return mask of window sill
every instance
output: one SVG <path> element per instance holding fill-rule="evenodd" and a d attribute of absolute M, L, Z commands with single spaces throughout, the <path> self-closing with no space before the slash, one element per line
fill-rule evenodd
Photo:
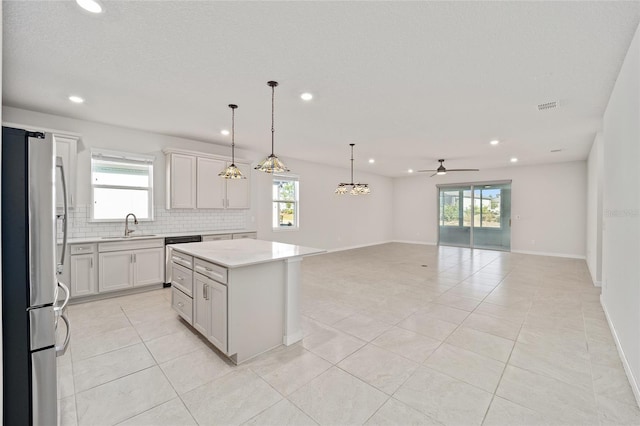
<path fill-rule="evenodd" d="M 291 226 L 291 227 L 288 226 L 286 227 L 272 228 L 272 231 L 275 232 L 289 232 L 298 231 L 299 229 L 299 227 L 295 227 Z"/>

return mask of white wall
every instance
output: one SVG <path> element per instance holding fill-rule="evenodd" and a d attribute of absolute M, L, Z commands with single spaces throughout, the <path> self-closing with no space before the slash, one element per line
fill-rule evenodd
<path fill-rule="evenodd" d="M 3 120 L 2 121 L 82 134 L 78 149 L 77 190 L 76 196 L 78 204 L 90 204 L 90 149 L 98 148 L 151 155 L 155 156 L 154 170 L 154 205 L 165 205 L 165 163 L 162 148 L 177 148 L 226 156 L 230 156 L 230 147 L 158 134 L 82 120 L 41 113 L 9 107 L 3 107 Z M 236 150 L 237 157 L 253 160 L 254 154 L 243 150 Z"/>
<path fill-rule="evenodd" d="M 587 162 L 588 175 L 587 194 L 587 227 L 586 260 L 594 285 L 600 286 L 602 278 L 602 230 L 603 184 L 603 147 L 602 134 L 598 133 L 595 138 Z"/>
<path fill-rule="evenodd" d="M 436 184 L 464 182 L 478 182 L 504 180 L 512 180 L 512 222 L 511 243 L 512 251 L 578 257 L 585 257 L 586 197 L 587 175 L 586 162 L 580 161 L 545 165 L 525 166 L 516 166 L 477 172 L 456 173 L 430 178 L 427 174 L 395 179 L 393 193 L 394 239 L 400 241 L 411 241 L 432 244 L 437 244 L 437 227 L 438 205 Z"/>
<path fill-rule="evenodd" d="M 638 386 L 640 379 L 640 166 L 640 80 L 640 27 L 632 42 L 616 82 L 605 113 L 603 127 L 604 166 L 603 219 L 603 240 L 602 303 L 610 323 L 637 399 L 640 404 L 640 394 Z"/>
<path fill-rule="evenodd" d="M 327 249 L 335 249 L 372 244 L 391 240 L 392 214 L 392 179 L 373 175 L 356 173 L 359 180 L 370 184 L 372 188 L 371 196 L 336 196 L 334 192 L 336 185 L 349 177 L 349 169 L 326 166 L 284 157 L 287 166 L 300 177 L 301 195 L 300 222 L 302 227 L 297 231 L 273 232 L 271 219 L 272 209 L 271 192 L 272 176 L 252 170 L 252 208 L 247 214 L 247 229 L 257 229 L 259 238 Z M 156 157 L 154 172 L 154 205 L 159 206 L 164 205 L 165 193 L 165 163 L 162 149 L 170 147 L 222 155 L 230 155 L 229 147 L 108 125 L 8 107 L 3 107 L 3 121 L 82 134 L 82 139 L 78 150 L 77 193 L 76 197 L 78 205 L 87 205 L 90 201 L 90 148 L 103 148 L 152 155 Z M 237 157 L 256 163 L 262 159 L 269 147 L 265 145 L 265 153 L 259 153 L 243 150 L 236 150 Z"/>
<path fill-rule="evenodd" d="M 335 195 L 334 191 L 339 183 L 349 179 L 349 170 L 297 160 L 289 159 L 285 162 L 293 173 L 300 176 L 300 229 L 296 231 L 282 230 L 273 231 L 270 212 L 258 215 L 258 233 L 263 239 L 330 249 L 346 248 L 391 241 L 392 237 L 392 226 L 393 220 L 392 197 L 393 179 L 354 171 L 358 181 L 369 184 L 372 192 L 368 196 Z M 258 177 L 258 204 L 262 206 L 271 204 L 271 194 L 272 176 L 261 173 Z"/>

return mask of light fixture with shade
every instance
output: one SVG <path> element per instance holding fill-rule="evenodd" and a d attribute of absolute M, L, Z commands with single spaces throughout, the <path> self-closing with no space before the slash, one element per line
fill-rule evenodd
<path fill-rule="evenodd" d="M 231 145 L 232 149 L 232 159 L 231 164 L 227 166 L 224 170 L 217 175 L 226 179 L 246 179 L 246 176 L 244 176 L 235 164 L 235 144 L 234 140 L 235 132 L 235 110 L 239 107 L 234 104 L 230 104 L 229 107 L 232 111 L 232 125 L 231 129 L 232 143 Z"/>
<path fill-rule="evenodd" d="M 274 153 L 274 104 L 275 88 L 279 84 L 275 81 L 270 81 L 266 84 L 272 88 L 272 95 L 271 136 L 271 143 L 272 151 L 270 155 L 256 166 L 255 169 L 263 172 L 270 173 L 279 173 L 286 172 L 290 171 L 283 162 L 279 160 L 277 156 Z"/>
<path fill-rule="evenodd" d="M 353 151 L 355 144 L 351 143 L 350 145 L 351 149 L 351 179 L 350 183 L 340 183 L 334 192 L 339 195 L 344 195 L 348 193 L 351 195 L 368 195 L 371 191 L 368 184 L 358 183 L 353 183 L 353 164 L 354 160 Z"/>

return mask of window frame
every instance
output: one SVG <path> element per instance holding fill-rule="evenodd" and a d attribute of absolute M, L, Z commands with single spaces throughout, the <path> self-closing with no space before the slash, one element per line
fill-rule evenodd
<path fill-rule="evenodd" d="M 299 176 L 291 174 L 273 174 L 271 185 L 271 189 L 272 195 L 271 199 L 272 219 L 272 232 L 285 232 L 298 231 L 300 228 L 300 181 Z M 280 223 L 274 216 L 278 210 L 274 210 L 274 203 L 285 203 L 293 203 L 295 207 L 294 209 L 295 215 L 294 222 L 295 222 L 293 226 L 274 226 L 274 222 Z M 276 199 L 273 195 L 273 188 L 276 182 L 280 182 L 282 181 L 290 181 L 295 182 L 294 200 L 284 200 Z"/>
<path fill-rule="evenodd" d="M 87 222 L 98 223 L 116 223 L 124 221 L 125 218 L 119 218 L 107 219 L 95 218 L 95 188 L 121 189 L 138 190 L 144 190 L 148 192 L 147 202 L 148 218 L 140 218 L 137 222 L 151 222 L 155 220 L 153 198 L 154 200 L 154 178 L 155 156 L 133 153 L 100 149 L 92 149 L 90 153 L 90 167 L 89 171 L 91 200 L 90 215 Z M 115 162 L 124 160 L 130 162 L 150 165 L 149 172 L 149 185 L 146 187 L 111 185 L 95 185 L 93 178 L 93 159 L 101 157 L 104 159 L 111 159 Z"/>

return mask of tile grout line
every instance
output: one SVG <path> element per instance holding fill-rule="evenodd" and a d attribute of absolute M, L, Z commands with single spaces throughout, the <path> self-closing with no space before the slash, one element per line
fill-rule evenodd
<path fill-rule="evenodd" d="M 156 364 L 146 369 L 157 367 L 182 403 L 189 414 L 196 424 L 198 423 L 186 404 L 177 390 L 171 382 L 164 371 L 161 367 L 153 353 L 148 347 L 146 343 L 142 338 L 139 333 L 137 329 L 133 324 L 131 320 L 122 306 L 120 306 L 125 316 L 140 339 L 141 342 Z M 136 414 L 124 420 L 120 423 L 137 416 L 143 413 L 151 410 L 172 400 L 173 398 L 168 400 L 149 408 L 149 409 L 142 412 Z"/>

